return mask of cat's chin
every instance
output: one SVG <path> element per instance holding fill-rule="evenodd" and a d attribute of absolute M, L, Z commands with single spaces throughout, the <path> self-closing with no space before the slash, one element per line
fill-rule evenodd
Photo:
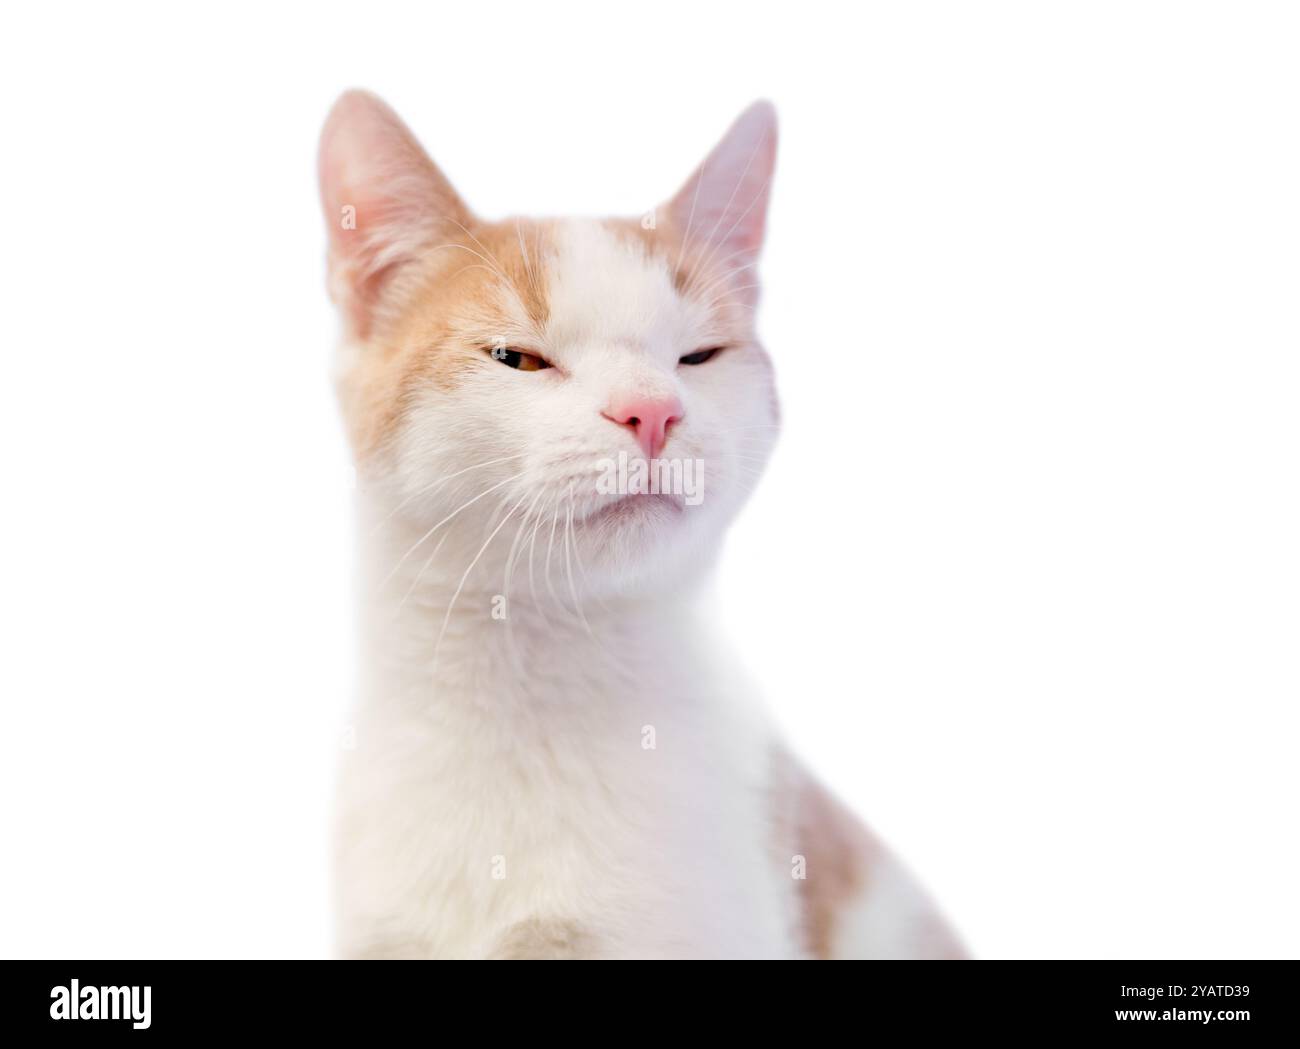
<path fill-rule="evenodd" d="M 575 556 L 579 557 L 586 581 L 605 596 L 644 596 L 656 593 L 686 594 L 693 582 L 703 577 L 716 552 L 714 529 L 702 506 L 690 504 L 679 495 L 639 494 L 612 498 L 574 521 Z"/>
<path fill-rule="evenodd" d="M 682 516 L 686 510 L 685 500 L 677 495 L 644 493 L 618 496 L 587 514 L 574 524 L 585 529 L 603 529 L 652 524 L 658 521 L 666 522 Z"/>

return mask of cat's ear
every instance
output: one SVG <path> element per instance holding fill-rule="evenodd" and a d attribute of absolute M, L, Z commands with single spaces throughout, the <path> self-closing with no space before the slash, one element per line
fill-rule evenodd
<path fill-rule="evenodd" d="M 763 242 L 770 187 L 775 165 L 777 130 L 776 111 L 769 101 L 757 101 L 747 108 L 670 202 L 667 209 L 687 245 L 701 245 L 716 260 L 730 259 L 728 265 L 739 266 L 756 261 Z"/>
<path fill-rule="evenodd" d="M 393 277 L 404 266 L 471 223 L 470 212 L 406 126 L 384 102 L 367 92 L 353 90 L 342 95 L 331 110 L 321 134 L 318 162 L 321 197 L 329 238 L 329 288 L 352 331 L 362 337 L 371 329 Z"/>

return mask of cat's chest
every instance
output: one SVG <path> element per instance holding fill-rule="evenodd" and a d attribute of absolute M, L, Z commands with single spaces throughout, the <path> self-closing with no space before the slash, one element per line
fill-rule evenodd
<path fill-rule="evenodd" d="M 463 707 L 412 724 L 408 717 L 375 720 L 368 732 L 370 753 L 351 764 L 357 813 L 366 812 L 364 851 L 400 857 L 399 865 L 377 875 L 386 883 L 376 895 L 390 899 L 405 888 L 411 906 L 422 908 L 421 921 L 448 954 L 481 953 L 485 929 L 500 930 L 537 918 L 593 923 L 608 937 L 616 928 L 636 943 L 610 944 L 612 952 L 691 954 L 695 943 L 715 949 L 720 937 L 738 936 L 732 951 L 771 955 L 784 951 L 788 887 L 775 878 L 765 791 L 766 762 L 761 731 L 689 691 L 658 695 L 585 695 L 581 704 L 524 710 L 503 703 L 497 717 L 485 719 Z"/>

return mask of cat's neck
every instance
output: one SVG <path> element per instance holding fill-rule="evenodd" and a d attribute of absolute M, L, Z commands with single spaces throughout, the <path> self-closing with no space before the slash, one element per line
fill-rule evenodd
<path fill-rule="evenodd" d="M 431 556 L 421 547 L 411 554 L 411 534 L 400 529 L 368 529 L 364 514 L 358 584 L 361 592 L 362 674 L 365 690 L 391 701 L 412 703 L 474 701 L 494 704 L 589 702 L 594 693 L 614 694 L 651 687 L 683 690 L 692 677 L 699 677 L 694 587 L 676 587 L 654 593 L 605 594 L 596 596 L 553 556 L 546 572 L 540 551 L 530 573 L 522 558 L 510 575 L 465 568 L 473 553 L 443 547 Z"/>

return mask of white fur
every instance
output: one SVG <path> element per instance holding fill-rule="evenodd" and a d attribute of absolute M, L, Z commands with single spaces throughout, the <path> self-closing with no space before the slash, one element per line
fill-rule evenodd
<path fill-rule="evenodd" d="M 397 441 L 359 474 L 363 659 L 354 749 L 347 754 L 339 798 L 338 877 L 341 952 L 353 956 L 507 957 L 512 956 L 793 958 L 804 954 L 790 842 L 781 839 L 773 818 L 775 739 L 750 687 L 712 641 L 694 602 L 726 528 L 772 445 L 776 422 L 770 365 L 749 329 L 724 333 L 731 347 L 704 366 L 678 366 L 678 358 L 718 339 L 713 311 L 675 290 L 665 265 L 598 222 L 560 223 L 533 262 L 547 273 L 550 314 L 544 330 L 534 332 L 520 303 L 503 302 L 507 338 L 524 337 L 556 367 L 528 374 L 489 362 L 448 391 L 432 383 L 406 412 Z M 704 502 L 678 511 L 641 503 L 624 518 L 585 521 L 611 502 L 592 486 L 598 459 L 638 450 L 633 434 L 600 414 L 610 395 L 627 389 L 680 396 L 686 408 L 661 455 L 705 460 Z"/>
<path fill-rule="evenodd" d="M 540 919 L 572 923 L 592 938 L 594 955 L 617 957 L 786 957 L 796 954 L 793 885 L 774 860 L 763 802 L 768 784 L 766 730 L 754 711 L 728 698 L 750 694 L 702 657 L 682 609 L 655 603 L 596 618 L 592 636 L 574 622 L 515 624 L 520 656 L 534 671 L 523 679 L 500 650 L 500 629 L 470 629 L 443 648 L 432 683 L 421 660 L 408 659 L 440 627 L 437 607 L 409 612 L 408 658 L 381 670 L 372 669 L 367 691 L 387 698 L 364 706 L 345 780 L 342 847 L 343 949 L 348 954 L 387 953 L 468 957 L 489 955 L 514 924 Z M 653 728 L 655 749 L 643 749 L 647 725 Z M 503 859 L 505 878 L 493 878 L 495 857 Z"/>
<path fill-rule="evenodd" d="M 518 923 L 552 921 L 577 927 L 592 953 L 609 956 L 788 957 L 797 954 L 794 882 L 777 861 L 765 804 L 771 783 L 769 733 L 747 686 L 716 660 L 691 607 L 702 564 L 740 500 L 740 472 L 715 453 L 705 501 L 680 520 L 636 522 L 628 534 L 579 528 L 575 519 L 600 503 L 587 480 L 597 457 L 636 448 L 631 435 L 598 414 L 604 398 L 623 385 L 682 395 L 687 415 L 662 454 L 693 456 L 724 448 L 727 427 L 754 426 L 743 446 L 762 450 L 772 442 L 765 390 L 731 390 L 718 379 L 770 381 L 761 349 L 748 347 L 752 360 L 716 361 L 721 377 L 676 367 L 677 357 L 697 348 L 698 310 L 675 293 L 664 269 L 595 223 L 569 223 L 557 230 L 549 263 L 551 315 L 543 346 L 564 374 L 488 370 L 482 389 L 436 394 L 410 420 L 392 468 L 360 490 L 365 657 L 355 748 L 347 757 L 341 797 L 340 880 L 344 953 L 488 956 Z M 434 536 L 391 572 L 420 536 L 469 497 L 521 471 L 526 473 L 448 523 L 436 558 L 427 560 Z M 505 594 L 510 539 L 533 540 L 534 572 L 529 585 L 520 544 L 505 621 L 491 618 L 493 597 Z M 517 448 L 526 458 L 464 473 L 454 488 L 392 508 L 449 473 Z M 467 578 L 464 571 L 511 504 L 518 515 L 494 535 Z M 534 502 L 538 508 L 528 536 L 516 527 Z"/>

